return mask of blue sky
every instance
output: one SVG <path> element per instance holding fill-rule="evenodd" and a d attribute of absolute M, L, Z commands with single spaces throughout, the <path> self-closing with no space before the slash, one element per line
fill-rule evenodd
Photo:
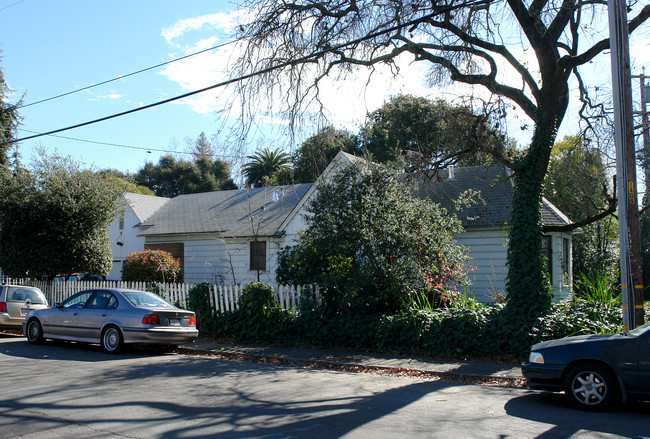
<path fill-rule="evenodd" d="M 23 94 L 26 104 L 143 69 L 230 40 L 229 32 L 239 20 L 246 20 L 229 1 L 199 0 L 181 2 L 174 0 L 150 0 L 99 2 L 84 0 L 0 0 L 0 48 L 2 52 L 1 68 L 15 100 Z M 98 169 L 113 168 L 134 173 L 148 161 L 157 162 L 164 150 L 181 152 L 187 149 L 185 138 L 195 139 L 203 131 L 210 137 L 220 133 L 216 140 L 226 155 L 233 153 L 224 129 L 235 123 L 236 114 L 224 115 L 217 112 L 229 97 L 223 93 L 208 93 L 120 118 L 61 133 L 62 136 L 134 147 L 130 148 L 96 144 L 47 136 L 22 142 L 20 146 L 23 162 L 28 165 L 39 145 L 51 154 L 67 155 Z M 23 120 L 20 137 L 73 125 L 170 98 L 224 80 L 228 73 L 225 68 L 237 53 L 224 49 L 140 74 L 55 100 L 20 109 Z M 425 86 L 426 72 L 405 59 L 400 78 L 393 79 L 385 72 L 376 75 L 369 88 L 360 85 L 365 79 L 330 84 L 327 95 L 330 120 L 336 126 L 354 130 L 362 123 L 366 113 L 379 107 L 390 96 L 401 92 L 451 100 L 460 93 L 452 88 L 433 88 Z M 302 126 L 294 143 L 289 142 L 277 119 L 270 117 L 257 122 L 244 154 L 252 153 L 257 146 L 282 146 L 289 151 L 317 129 L 316 125 Z M 632 41 L 633 74 L 640 74 L 640 67 L 650 63 L 650 32 L 646 29 L 643 38 Z M 606 87 L 610 80 L 609 60 L 603 55 L 593 66 L 593 76 Z M 573 87 L 573 104 L 559 135 L 573 133 L 576 126 L 577 90 Z M 513 120 L 509 133 L 525 144 L 532 132 L 518 129 L 519 121 Z M 527 60 L 532 54 L 523 50 L 519 55 Z"/>

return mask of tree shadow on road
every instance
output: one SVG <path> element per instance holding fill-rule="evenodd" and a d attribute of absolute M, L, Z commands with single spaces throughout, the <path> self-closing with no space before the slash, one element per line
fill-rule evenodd
<path fill-rule="evenodd" d="M 630 402 L 625 405 L 618 406 L 607 412 L 590 412 L 578 410 L 569 405 L 563 394 L 546 392 L 537 392 L 511 399 L 505 406 L 506 413 L 511 416 L 551 425 L 547 431 L 537 437 L 538 439 L 559 438 L 571 437 L 582 430 L 639 439 L 647 438 L 650 430 L 647 423 L 643 423 L 643 429 L 639 428 L 639 415 L 650 415 L 650 404 L 645 402 Z"/>
<path fill-rule="evenodd" d="M 20 388 L 20 395 L 5 395 L 0 398 L 3 431 L 37 432 L 41 425 L 47 430 L 89 429 L 98 434 L 117 431 L 125 436 L 173 438 L 180 437 L 223 437 L 234 438 L 279 437 L 324 438 L 340 437 L 398 411 L 431 393 L 457 384 L 438 381 L 410 381 L 404 386 L 402 382 L 387 391 L 374 391 L 368 380 L 379 377 L 363 376 L 361 380 L 350 379 L 351 387 L 334 391 L 334 383 L 351 374 L 285 367 L 266 364 L 218 360 L 208 358 L 173 355 L 162 364 L 154 358 L 143 357 L 138 362 L 108 361 L 72 379 L 68 377 L 55 382 L 49 380 L 47 388 L 39 386 L 39 381 Z M 395 436 L 424 436 L 427 431 L 413 431 L 413 426 L 395 425 Z M 133 387 L 133 392 L 115 398 L 117 386 L 125 386 L 124 381 Z M 106 354 L 92 351 L 81 351 L 87 357 L 106 358 Z M 319 380 L 319 386 L 310 387 L 314 380 Z M 89 395 L 103 395 L 98 399 L 90 399 Z M 179 395 L 191 397 L 180 402 Z"/>

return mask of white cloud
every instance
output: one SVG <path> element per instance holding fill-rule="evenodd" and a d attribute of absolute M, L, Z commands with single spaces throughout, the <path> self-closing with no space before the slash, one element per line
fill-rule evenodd
<path fill-rule="evenodd" d="M 189 32 L 202 30 L 205 26 L 214 29 L 218 29 L 230 33 L 239 23 L 239 21 L 243 14 L 242 10 L 236 10 L 228 13 L 218 12 L 220 13 L 209 14 L 197 17 L 189 18 L 177 21 L 174 25 L 163 29 L 161 34 L 170 45 L 176 39 L 181 37 L 185 34 Z"/>

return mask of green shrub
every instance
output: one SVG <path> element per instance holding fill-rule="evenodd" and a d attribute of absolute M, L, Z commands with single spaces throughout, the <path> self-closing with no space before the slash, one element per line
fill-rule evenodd
<path fill-rule="evenodd" d="M 211 289 L 210 284 L 205 282 L 194 285 L 188 292 L 188 308 L 195 312 L 197 320 L 197 326 L 200 331 L 209 331 L 212 323 L 213 308 L 210 303 L 210 293 Z"/>
<path fill-rule="evenodd" d="M 435 357 L 468 358 L 524 359 L 531 344 L 544 340 L 572 335 L 617 332 L 621 327 L 621 308 L 615 306 L 589 304 L 581 300 L 552 305 L 550 313 L 538 320 L 532 331 L 523 334 L 530 344 L 524 346 L 512 343 L 512 332 L 519 330 L 514 322 L 502 318 L 503 304 L 482 305 L 460 299 L 458 307 L 423 310 L 411 309 L 391 314 L 332 314 L 323 310 L 313 295 L 306 294 L 300 305 L 300 311 L 297 316 L 280 309 L 274 299 L 271 287 L 263 284 L 251 284 L 240 301 L 240 309 L 235 312 L 217 313 L 212 316 L 211 334 L 219 339 L 292 345 L 307 345 L 328 349 L 349 349 L 410 355 L 425 355 Z"/>
<path fill-rule="evenodd" d="M 147 282 L 182 282 L 182 274 L 180 260 L 176 259 L 168 252 L 160 250 L 143 250 L 145 251 L 131 253 L 124 261 L 122 269 L 122 281 Z"/>

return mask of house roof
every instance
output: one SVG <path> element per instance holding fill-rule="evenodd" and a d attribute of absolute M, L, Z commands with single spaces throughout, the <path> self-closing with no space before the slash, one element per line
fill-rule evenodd
<path fill-rule="evenodd" d="M 167 198 L 126 192 L 123 196 L 140 222 L 141 223 L 145 222 L 150 217 L 171 199 Z"/>
<path fill-rule="evenodd" d="M 236 190 L 180 195 L 170 200 L 141 225 L 141 236 L 200 233 L 218 233 L 224 237 L 274 236 L 282 233 L 279 226 L 308 191 L 312 184 L 291 185 L 256 188 L 245 190 Z"/>
<path fill-rule="evenodd" d="M 465 227 L 501 227 L 508 223 L 510 216 L 514 186 L 512 178 L 512 172 L 502 165 L 490 165 L 488 166 L 479 166 L 454 168 L 450 175 L 450 169 L 443 169 L 433 178 L 422 179 L 414 177 L 417 187 L 415 191 L 416 196 L 429 199 L 450 210 L 453 206 L 454 201 L 464 192 L 469 189 L 480 192 L 482 200 L 468 208 L 463 209 L 458 215 Z M 544 225 L 559 225 L 570 224 L 570 220 L 551 203 L 543 198 L 542 213 L 542 220 Z"/>

